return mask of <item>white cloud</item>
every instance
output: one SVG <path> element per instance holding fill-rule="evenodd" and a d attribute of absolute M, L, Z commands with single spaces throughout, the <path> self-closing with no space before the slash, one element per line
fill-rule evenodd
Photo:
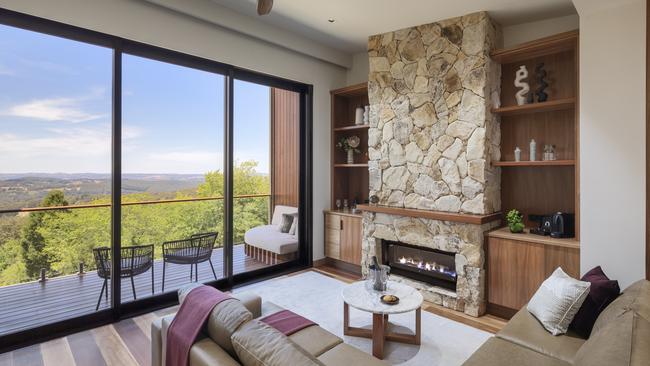
<path fill-rule="evenodd" d="M 49 135 L 37 137 L 16 135 L 8 133 L 0 135 L 0 172 L 110 172 L 111 133 L 109 128 L 88 129 L 84 128 L 71 128 L 69 129 L 56 129 L 48 130 Z"/>
<path fill-rule="evenodd" d="M 66 121 L 74 123 L 84 122 L 104 117 L 105 115 L 89 113 L 83 110 L 80 106 L 82 98 L 51 98 L 37 100 L 13 106 L 5 113 L 9 115 L 20 117 L 38 119 L 48 121 Z"/>
<path fill-rule="evenodd" d="M 1 64 L 0 65 L 0 75 L 11 76 L 15 74 L 14 71 L 5 66 Z"/>

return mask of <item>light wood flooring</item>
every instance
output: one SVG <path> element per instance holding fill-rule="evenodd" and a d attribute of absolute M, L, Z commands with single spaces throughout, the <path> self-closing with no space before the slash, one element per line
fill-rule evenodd
<path fill-rule="evenodd" d="M 177 307 L 171 307 L 143 315 L 43 343 L 27 347 L 0 355 L 0 366 L 104 366 L 150 366 L 150 324 L 156 318 L 176 311 Z M 501 329 L 505 324 L 504 320 L 491 316 L 476 318 L 429 303 L 425 303 L 423 310 L 493 333 Z M 329 266 L 320 266 L 306 271 L 314 271 L 347 282 L 352 282 L 360 279 L 354 275 Z M 287 276 L 295 275 L 302 272 L 293 273 Z"/>

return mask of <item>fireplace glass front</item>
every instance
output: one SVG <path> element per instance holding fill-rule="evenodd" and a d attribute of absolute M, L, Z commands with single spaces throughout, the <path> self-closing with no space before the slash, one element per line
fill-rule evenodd
<path fill-rule="evenodd" d="M 389 265 L 392 273 L 452 290 L 456 291 L 456 283 L 455 254 L 434 249 L 416 246 L 399 242 L 382 240 L 382 258 L 383 264 Z"/>

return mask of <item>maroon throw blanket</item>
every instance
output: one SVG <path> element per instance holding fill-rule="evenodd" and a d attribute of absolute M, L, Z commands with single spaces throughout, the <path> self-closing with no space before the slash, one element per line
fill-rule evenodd
<path fill-rule="evenodd" d="M 179 310 L 172 321 L 167 332 L 166 351 L 166 366 L 187 366 L 189 363 L 189 355 L 190 349 L 197 337 L 209 315 L 214 307 L 221 302 L 232 297 L 227 294 L 208 286 L 202 286 L 192 289 L 186 297 Z"/>
<path fill-rule="evenodd" d="M 283 310 L 259 319 L 259 320 L 276 329 L 285 335 L 288 336 L 310 326 L 317 324 L 308 319 L 305 318 L 288 310 Z"/>

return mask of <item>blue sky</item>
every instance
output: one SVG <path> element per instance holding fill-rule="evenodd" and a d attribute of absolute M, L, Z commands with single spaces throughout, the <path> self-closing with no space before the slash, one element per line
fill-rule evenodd
<path fill-rule="evenodd" d="M 42 172 L 55 173 L 106 173 L 110 171 L 111 70 L 112 50 L 0 25 L 0 173 Z M 204 173 L 209 170 L 223 169 L 223 136 L 224 76 L 124 54 L 123 65 L 123 173 Z M 258 172 L 269 173 L 270 125 L 269 87 L 235 81 L 235 160 L 255 160 L 259 162 Z"/>

